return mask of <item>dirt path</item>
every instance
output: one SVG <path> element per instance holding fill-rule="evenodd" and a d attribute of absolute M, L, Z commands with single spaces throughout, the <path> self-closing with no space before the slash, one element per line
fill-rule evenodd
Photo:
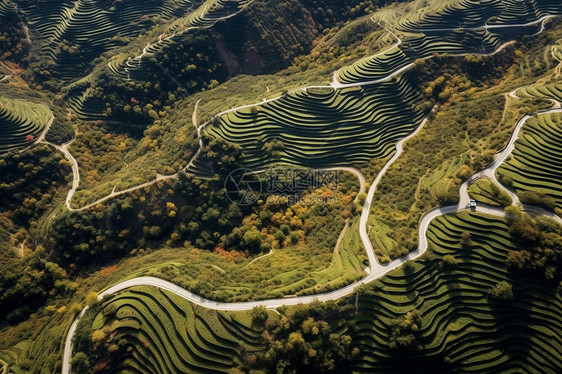
<path fill-rule="evenodd" d="M 244 268 L 249 266 L 256 261 L 264 258 L 271 255 L 273 252 L 273 250 L 271 248 L 270 250 L 267 254 L 257 257 L 250 262 L 246 265 L 245 264 Z"/>
<path fill-rule="evenodd" d="M 201 100 L 200 98 L 195 104 L 194 109 L 192 115 L 192 123 L 195 128 L 198 129 L 198 123 L 197 116 L 198 106 Z"/>
<path fill-rule="evenodd" d="M 349 218 L 345 220 L 345 224 L 344 227 L 340 233 L 338 237 L 335 245 L 334 254 L 339 256 L 339 250 L 341 242 L 342 241 L 349 226 Z"/>

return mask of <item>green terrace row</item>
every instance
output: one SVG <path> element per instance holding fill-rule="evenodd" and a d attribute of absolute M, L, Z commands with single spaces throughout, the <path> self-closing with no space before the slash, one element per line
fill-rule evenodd
<path fill-rule="evenodd" d="M 156 16 L 162 19 L 170 19 L 183 15 L 186 9 L 191 8 L 191 0 L 174 1 L 170 0 L 160 1 L 124 1 L 112 6 L 93 1 L 77 0 L 78 1 L 44 2 L 22 2 L 18 7 L 29 21 L 39 37 L 48 56 L 57 63 L 57 70 L 64 79 L 72 79 L 84 71 L 84 61 L 91 61 L 106 51 L 125 44 L 121 39 L 136 36 L 151 26 L 151 18 Z M 66 40 L 70 49 L 63 53 L 59 48 L 59 44 Z"/>
<path fill-rule="evenodd" d="M 15 8 L 15 4 L 9 1 L 5 0 L 0 0 L 0 19 L 4 19 L 14 12 Z"/>
<path fill-rule="evenodd" d="M 399 45 L 381 54 L 362 59 L 340 70 L 338 74 L 338 80 L 343 83 L 354 83 L 365 82 L 383 79 L 388 76 L 412 63 L 417 59 L 430 57 L 436 54 L 486 53 L 490 53 L 500 46 L 503 41 L 501 35 L 482 30 L 458 30 L 444 31 L 427 35 L 423 35 L 404 41 Z"/>
<path fill-rule="evenodd" d="M 562 207 L 562 155 L 560 151 L 560 145 L 562 141 L 562 113 L 554 113 L 544 114 L 528 119 L 524 126 L 510 158 L 499 167 L 497 172 L 501 179 L 510 178 L 517 194 L 526 191 L 530 191 L 550 196 L 554 201 L 557 207 Z"/>
<path fill-rule="evenodd" d="M 537 86 L 531 86 L 519 89 L 515 92 L 518 97 L 525 97 L 551 99 L 551 100 L 562 101 L 562 82 L 557 82 L 552 84 Z"/>
<path fill-rule="evenodd" d="M 273 101 L 227 113 L 204 129 L 204 134 L 211 137 L 218 137 L 241 146 L 246 156 L 244 162 L 248 167 L 259 168 L 274 164 L 287 164 L 314 167 L 324 167 L 340 165 L 357 165 L 375 158 L 385 157 L 393 151 L 396 142 L 413 131 L 420 122 L 423 114 L 414 109 L 414 104 L 419 98 L 419 94 L 403 79 L 399 79 L 377 85 L 339 90 L 327 88 L 311 88 L 290 93 Z"/>
<path fill-rule="evenodd" d="M 60 372 L 61 361 L 62 357 L 61 350 L 61 342 L 66 334 L 70 320 L 67 314 L 61 313 L 54 313 L 49 317 L 49 321 L 43 330 L 37 332 L 37 334 L 31 339 L 19 341 L 17 344 L 6 349 L 0 350 L 0 360 L 7 361 L 10 374 L 19 374 L 23 372 L 39 373 L 44 372 Z M 28 366 L 28 370 L 24 371 L 20 368 L 24 366 Z M 2 368 L 0 363 L 0 374 Z"/>
<path fill-rule="evenodd" d="M 240 314 L 233 314 L 210 311 L 196 306 L 176 295 L 153 287 L 135 287 L 119 293 L 104 304 L 104 310 L 96 317 L 93 328 L 101 328 L 105 325 L 111 328 L 112 342 L 124 341 L 125 345 L 120 351 L 117 362 L 113 362 L 109 373 L 126 371 L 148 373 L 224 373 L 239 365 L 244 366 L 242 352 L 253 352 L 264 348 L 259 342 L 259 332 L 248 326 L 248 322 L 241 322 L 237 318 Z M 114 312 L 107 314 L 110 304 Z"/>
<path fill-rule="evenodd" d="M 423 14 L 419 19 L 402 21 L 395 28 L 409 36 L 400 45 L 382 54 L 364 58 L 341 70 L 338 75 L 338 80 L 343 83 L 356 83 L 382 79 L 420 58 L 427 58 L 436 54 L 491 53 L 504 42 L 518 36 L 537 32 L 540 28 L 539 23 L 522 28 L 521 24 L 537 21 L 542 17 L 549 15 L 562 15 L 562 5 L 559 1 L 547 0 L 538 0 L 529 2 L 489 0 L 480 1 L 474 0 L 463 0 L 447 6 L 440 11 Z M 389 12 L 375 13 L 374 20 L 391 27 L 385 20 Z M 491 23 L 501 25 L 513 25 L 513 27 L 485 29 L 484 26 Z"/>
<path fill-rule="evenodd" d="M 106 109 L 106 104 L 101 99 L 92 96 L 88 96 L 88 92 L 87 90 L 80 93 L 81 95 L 69 96 L 68 101 L 68 105 L 79 118 L 84 121 L 89 121 L 104 120 L 106 119 L 103 115 Z"/>
<path fill-rule="evenodd" d="M 557 373 L 562 364 L 562 323 L 559 318 L 562 311 L 562 300 L 553 287 L 548 287 L 531 278 L 511 276 L 506 263 L 508 252 L 519 247 L 511 239 L 505 219 L 467 212 L 437 217 L 431 224 L 427 233 L 432 254 L 416 262 L 409 270 L 397 269 L 360 292 L 357 307 L 347 309 L 331 318 L 353 320 L 354 328 L 347 332 L 353 337 L 352 344 L 360 350 L 352 363 L 354 372 L 363 373 L 380 372 L 409 373 L 422 367 L 429 369 L 439 368 L 440 372 L 490 372 L 505 371 Z M 111 363 L 111 372 L 227 372 L 236 366 L 245 367 L 242 352 L 256 352 L 263 349 L 259 342 L 260 331 L 251 328 L 248 315 L 210 311 L 193 305 L 178 296 L 150 287 L 136 287 L 119 293 L 103 303 L 103 309 L 94 322 L 93 329 L 110 328 L 110 342 L 119 342 L 117 361 Z M 422 320 L 417 339 L 419 348 L 406 350 L 402 354 L 392 351 L 389 345 L 392 321 L 415 308 L 419 310 Z M 516 291 L 515 298 L 507 302 L 488 298 L 488 290 L 505 280 L 513 282 Z M 468 247 L 460 245 L 463 232 L 470 233 L 471 242 Z M 457 265 L 444 264 L 444 255 L 454 256 Z"/>
<path fill-rule="evenodd" d="M 156 41 L 147 46 L 145 53 L 141 54 L 134 58 L 130 58 L 113 61 L 109 64 L 110 70 L 115 74 L 124 79 L 141 79 L 145 76 L 147 72 L 155 68 L 154 63 L 151 63 L 147 57 L 156 55 L 164 51 L 170 44 L 174 42 L 174 38 L 180 37 L 185 32 L 194 27 L 203 28 L 207 28 L 212 26 L 219 20 L 235 14 L 244 6 L 252 2 L 254 0 L 208 0 L 195 10 L 185 17 L 179 18 L 172 23 L 168 28 L 167 32 Z"/>
<path fill-rule="evenodd" d="M 562 6 L 558 0 L 532 0 L 528 1 L 512 0 L 461 0 L 449 5 L 440 11 L 433 13 L 425 14 L 416 20 L 408 20 L 399 24 L 396 29 L 406 32 L 423 32 L 427 29 L 448 29 L 480 27 L 484 25 L 522 24 L 536 21 L 545 16 L 562 14 Z"/>
<path fill-rule="evenodd" d="M 27 136 L 31 136 L 35 138 L 40 135 L 47 124 L 51 116 L 51 112 L 47 106 L 40 104 L 33 103 L 23 100 L 17 100 L 0 97 L 0 153 L 2 153 L 22 147 L 28 144 Z"/>
<path fill-rule="evenodd" d="M 501 281 L 509 280 L 506 260 L 509 250 L 516 248 L 508 233 L 505 220 L 494 217 L 465 212 L 454 215 L 440 216 L 432 222 L 427 233 L 434 256 L 415 263 L 412 271 L 398 269 L 374 283 L 371 291 L 359 296 L 358 314 L 355 318 L 357 331 L 352 342 L 361 352 L 354 364 L 353 372 L 366 373 L 379 372 L 410 373 L 421 368 L 443 372 L 503 372 L 512 371 L 557 373 L 562 364 L 561 348 L 562 324 L 559 317 L 562 312 L 562 301 L 553 289 L 528 279 L 513 280 L 517 285 L 518 293 L 513 301 L 505 302 L 492 300 L 487 297 L 488 290 Z M 419 349 L 406 349 L 401 355 L 391 351 L 389 345 L 391 321 L 415 308 L 420 312 L 422 321 L 418 339 Z M 470 233 L 472 243 L 468 249 L 460 246 L 461 234 L 466 231 Z M 443 255 L 452 255 L 457 261 L 456 265 L 443 264 Z"/>

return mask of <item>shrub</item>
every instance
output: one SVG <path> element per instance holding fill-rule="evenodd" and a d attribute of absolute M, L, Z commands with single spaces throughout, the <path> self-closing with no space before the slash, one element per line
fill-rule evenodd
<path fill-rule="evenodd" d="M 412 260 L 408 260 L 403 264 L 404 270 L 407 273 L 411 273 L 415 271 L 415 265 L 413 261 Z"/>
<path fill-rule="evenodd" d="M 490 296 L 494 299 L 501 300 L 512 300 L 513 298 L 512 285 L 506 281 L 502 281 L 495 285 L 489 292 Z"/>
<path fill-rule="evenodd" d="M 465 249 L 470 247 L 472 243 L 471 239 L 471 235 L 470 232 L 466 231 L 463 231 L 460 236 L 461 236 L 460 243 L 462 247 L 463 248 Z"/>
<path fill-rule="evenodd" d="M 535 192 L 531 191 L 525 191 L 520 194 L 520 201 L 526 204 L 539 206 L 552 211 L 556 208 L 556 203 L 553 198 L 545 194 Z"/>
<path fill-rule="evenodd" d="M 418 310 L 416 309 L 408 312 L 405 315 L 391 321 L 390 325 L 391 331 L 390 335 L 389 346 L 392 349 L 414 348 L 416 344 L 416 337 L 421 327 L 422 321 L 421 316 Z"/>
<path fill-rule="evenodd" d="M 91 307 L 93 305 L 98 302 L 98 298 L 99 296 L 97 292 L 92 291 L 88 293 L 86 297 L 86 304 Z"/>
<path fill-rule="evenodd" d="M 452 255 L 446 255 L 442 257 L 443 263 L 448 266 L 455 266 L 458 264 L 458 260 Z"/>
<path fill-rule="evenodd" d="M 258 326 L 263 326 L 265 322 L 268 318 L 268 314 L 266 308 L 263 306 L 257 306 L 253 308 L 251 313 L 253 325 L 254 324 Z"/>
<path fill-rule="evenodd" d="M 367 194 L 363 192 L 362 192 L 357 195 L 357 204 L 361 207 L 363 206 L 366 200 L 367 196 Z"/>

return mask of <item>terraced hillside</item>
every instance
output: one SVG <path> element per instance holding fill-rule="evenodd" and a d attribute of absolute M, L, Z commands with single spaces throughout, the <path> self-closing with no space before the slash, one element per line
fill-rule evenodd
<path fill-rule="evenodd" d="M 378 13 L 377 20 L 389 25 L 393 25 L 397 30 L 405 32 L 417 32 L 430 29 L 450 28 L 472 28 L 490 25 L 520 24 L 538 21 L 543 17 L 555 14 L 560 14 L 561 10 L 559 2 L 555 0 L 532 0 L 528 1 L 506 0 L 451 0 L 432 3 L 420 1 L 413 2 L 418 8 L 413 12 L 408 12 L 405 17 L 400 6 L 384 10 Z"/>
<path fill-rule="evenodd" d="M 80 76 L 88 62 L 92 60 L 109 50 L 127 44 L 132 38 L 149 29 L 155 24 L 155 20 L 171 20 L 181 16 L 193 6 L 191 0 L 181 0 L 177 1 L 167 0 L 135 1 L 105 2 L 81 0 L 68 0 L 58 2 L 44 1 L 17 1 L 17 9 L 29 22 L 29 26 L 34 29 L 41 42 L 44 52 L 57 64 L 56 69 L 63 79 L 72 79 Z M 2 0 L 0 11 L 9 16 L 14 8 L 10 0 Z"/>
<path fill-rule="evenodd" d="M 23 100 L 17 99 L 11 99 L 4 97 L 0 97 L 0 153 L 2 153 L 23 147 L 29 143 L 26 137 L 31 136 L 34 138 L 38 137 L 45 127 L 51 117 L 51 113 L 48 107 L 42 104 L 38 104 Z"/>
<path fill-rule="evenodd" d="M 254 330 L 247 312 L 235 313 L 217 312 L 198 307 L 172 293 L 152 287 L 135 287 L 122 292 L 103 304 L 103 308 L 94 321 L 93 329 L 101 329 L 104 325 L 110 328 L 111 341 L 121 350 L 118 361 L 111 363 L 111 369 L 106 372 L 171 373 L 189 372 L 194 373 L 225 373 L 238 366 L 246 366 L 242 355 L 263 349 L 260 340 L 260 331 Z"/>
<path fill-rule="evenodd" d="M 410 133 L 419 123 L 423 114 L 414 108 L 414 103 L 420 96 L 403 78 L 372 87 L 335 90 L 328 88 L 312 88 L 289 93 L 277 100 L 227 113 L 219 117 L 217 122 L 211 124 L 204 129 L 204 134 L 213 137 L 218 137 L 240 145 L 247 157 L 243 162 L 250 167 L 259 168 L 274 163 L 319 167 L 358 164 L 377 158 L 385 157 L 392 152 L 395 142 Z"/>
<path fill-rule="evenodd" d="M 516 143 L 510 159 L 499 167 L 497 171 L 501 181 L 512 185 L 513 189 L 519 194 L 528 191 L 549 196 L 557 208 L 562 208 L 562 157 L 560 153 L 560 144 L 562 140 L 562 113 L 554 112 L 529 118 L 524 126 L 519 138 Z"/>
<path fill-rule="evenodd" d="M 496 184 L 492 182 L 487 178 L 482 178 L 477 180 L 468 187 L 469 196 L 479 202 L 481 202 L 487 205 L 496 206 L 503 206 L 503 207 L 511 205 L 512 201 L 510 197 L 506 192 L 501 190 Z"/>
<path fill-rule="evenodd" d="M 154 68 L 154 63 L 148 59 L 162 52 L 179 38 L 186 32 L 194 28 L 207 28 L 212 26 L 219 20 L 227 18 L 236 14 L 240 11 L 242 7 L 252 2 L 254 0 L 207 0 L 196 9 L 185 16 L 177 19 L 168 26 L 163 34 L 158 37 L 158 39 L 147 45 L 143 50 L 141 54 L 133 58 L 129 57 L 118 61 L 111 61 L 108 66 L 113 73 L 125 79 L 141 79 L 147 72 Z"/>
<path fill-rule="evenodd" d="M 394 31 L 403 41 L 380 55 L 367 57 L 339 71 L 338 80 L 343 83 L 355 83 L 380 79 L 401 69 L 419 58 L 427 58 L 435 54 L 457 53 L 474 53 L 487 54 L 492 52 L 505 42 L 519 37 L 524 34 L 531 34 L 540 30 L 539 20 L 550 15 L 562 15 L 562 6 L 559 2 L 551 0 L 525 1 L 527 2 L 492 0 L 485 1 L 462 0 L 436 3 L 416 2 L 407 6 L 418 7 L 416 13 L 407 12 L 407 16 L 403 16 L 404 11 L 399 5 L 376 13 L 373 17 L 374 21 Z M 523 28 L 522 24 L 530 24 Z"/>
<path fill-rule="evenodd" d="M 355 307 L 344 307 L 339 314 L 330 315 L 332 320 L 350 319 L 355 327 L 344 332 L 352 337 L 352 344 L 357 350 L 349 371 L 369 373 L 374 372 L 393 373 L 410 372 L 422 368 L 421 372 L 432 372 L 437 366 L 441 372 L 487 372 L 506 371 L 556 373 L 562 364 L 562 325 L 558 319 L 562 309 L 562 296 L 556 293 L 556 286 L 526 276 L 513 276 L 506 266 L 508 253 L 519 248 L 508 233 L 508 225 L 504 219 L 470 212 L 437 217 L 431 224 L 427 233 L 432 253 L 391 273 L 360 290 L 357 305 L 355 296 L 347 301 Z M 260 343 L 260 332 L 250 326 L 249 314 L 228 314 L 199 308 L 170 293 L 149 287 L 135 287 L 119 293 L 110 300 L 105 300 L 92 325 L 94 330 L 102 331 L 104 338 L 95 351 L 99 354 L 105 349 L 113 350 L 116 361 L 109 364 L 110 372 L 132 371 L 137 372 L 226 372 L 236 366 L 249 369 L 243 358 L 245 353 L 262 353 L 264 348 Z M 414 340 L 411 347 L 393 348 L 396 341 L 392 332 L 398 322 L 404 327 L 404 316 L 415 309 L 419 312 L 418 328 L 413 330 Z M 490 291 L 504 282 L 512 287 L 513 299 L 492 297 Z M 413 313 L 408 318 L 417 319 Z"/>
<path fill-rule="evenodd" d="M 554 100 L 560 102 L 562 101 L 562 82 L 556 82 L 549 84 L 545 85 L 531 86 L 522 88 L 516 91 L 516 96 L 520 97 L 541 98 L 545 99 Z"/>
<path fill-rule="evenodd" d="M 429 227 L 428 236 L 435 256 L 414 263 L 410 270 L 398 269 L 373 284 L 372 288 L 359 297 L 359 312 L 354 321 L 358 331 L 353 337 L 353 343 L 361 352 L 354 364 L 353 371 L 361 373 L 383 372 L 390 373 L 433 372 L 437 369 L 441 372 L 528 372 L 557 373 L 562 364 L 562 325 L 559 318 L 562 312 L 562 299 L 553 286 L 547 286 L 531 279 L 510 277 L 506 264 L 507 253 L 516 247 L 509 237 L 505 220 L 494 217 L 465 212 L 436 218 Z M 392 321 L 417 308 L 422 319 L 419 332 L 415 334 L 418 348 L 403 348 L 393 352 L 389 346 Z M 512 281 L 514 300 L 499 301 L 488 297 L 488 291 L 502 281 Z M 470 232 L 470 246 L 464 248 L 460 245 L 462 232 Z M 454 265 L 444 262 L 444 255 L 452 255 L 458 264 Z"/>
<path fill-rule="evenodd" d="M 504 41 L 500 35 L 491 33 L 486 30 L 466 30 L 459 29 L 440 32 L 439 34 L 427 34 L 410 38 L 379 55 L 366 57 L 338 71 L 338 80 L 343 83 L 348 84 L 385 79 L 388 75 L 399 71 L 407 66 L 417 59 L 431 57 L 436 54 L 484 53 L 491 53 L 499 47 Z"/>

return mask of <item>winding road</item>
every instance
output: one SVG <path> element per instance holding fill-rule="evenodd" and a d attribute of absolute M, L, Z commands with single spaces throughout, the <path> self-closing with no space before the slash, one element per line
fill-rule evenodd
<path fill-rule="evenodd" d="M 388 81 L 394 77 L 408 70 L 415 65 L 415 61 L 398 69 L 379 79 L 369 81 L 343 84 L 337 80 L 338 70 L 333 73 L 333 81 L 328 85 L 315 85 L 293 89 L 287 92 L 292 93 L 306 91 L 309 89 L 340 89 L 379 84 Z M 71 189 L 68 196 L 66 206 L 69 211 L 82 211 L 121 195 L 149 186 L 161 180 L 178 178 L 179 173 L 168 175 L 157 174 L 156 178 L 150 181 L 119 191 L 113 191 L 109 194 L 93 202 L 78 208 L 72 208 L 70 203 L 76 189 Z M 243 105 L 225 110 L 215 115 L 209 120 L 197 127 L 198 137 L 200 146 L 189 162 L 182 170 L 187 173 L 199 155 L 203 146 L 201 134 L 202 130 L 216 119 L 226 114 L 243 109 L 247 109 L 278 100 L 284 96 L 280 95 L 257 103 Z M 537 20 L 525 24 L 509 25 L 494 25 L 494 28 L 504 28 L 523 27 L 540 23 L 542 26 L 538 33 L 543 30 L 545 21 L 556 16 L 545 16 Z M 451 54 L 451 56 L 465 56 L 469 55 L 490 56 L 500 52 L 509 45 L 514 43 L 514 41 L 509 41 L 499 46 L 495 51 L 488 53 L 467 53 Z M 389 29 L 384 27 L 393 37 L 397 39 L 397 42 L 388 48 L 370 57 L 374 58 L 401 44 L 401 39 Z M 65 152 L 65 155 L 72 165 L 77 162 L 69 152 Z M 328 169 L 335 170 L 337 169 L 350 171 L 359 176 L 362 173 L 348 170 L 352 168 L 337 167 Z M 149 46 L 146 46 L 142 54 L 134 59 L 142 58 Z M 196 119 L 196 113 L 199 101 L 195 105 L 193 117 Z M 450 31 L 455 30 L 454 28 L 445 28 L 440 31 Z M 433 58 L 433 55 L 421 58 L 422 60 Z M 78 184 L 81 178 L 78 175 Z M 235 14 L 224 17 L 229 18 Z M 171 35 L 164 39 L 172 37 Z"/>
<path fill-rule="evenodd" d="M 360 219 L 360 236 L 368 256 L 370 267 L 369 274 L 362 279 L 337 290 L 321 294 L 246 302 L 225 303 L 209 300 L 188 291 L 168 281 L 152 277 L 140 277 L 127 280 L 110 287 L 99 294 L 100 301 L 104 296 L 135 286 L 153 286 L 169 291 L 198 305 L 211 309 L 225 311 L 239 311 L 248 310 L 258 306 L 264 306 L 269 309 L 274 309 L 283 305 L 307 304 L 316 301 L 322 302 L 339 299 L 353 293 L 358 286 L 374 281 L 400 266 L 406 261 L 417 258 L 425 253 L 428 247 L 426 233 L 430 223 L 435 218 L 444 214 L 455 213 L 466 209 L 465 206 L 469 199 L 467 191 L 468 185 L 478 178 L 487 175 L 496 185 L 495 170 L 508 157 L 513 149 L 520 131 L 530 115 L 525 116 L 518 121 L 511 138 L 507 145 L 496 157 L 491 165 L 474 175 L 461 185 L 460 192 L 460 202 L 456 205 L 436 208 L 428 212 L 421 218 L 418 229 L 419 246 L 416 250 L 387 264 L 382 264 L 377 261 L 367 230 L 367 223 L 374 194 L 380 181 L 388 169 L 403 154 L 403 144 L 420 132 L 429 119 L 429 114 L 413 133 L 399 141 L 396 145 L 396 151 L 394 155 L 384 166 L 370 186 L 362 211 Z M 72 324 L 67 334 L 64 351 L 62 373 L 67 374 L 71 373 L 72 340 L 79 320 L 89 308 L 85 307 Z M 505 211 L 500 208 L 478 205 L 478 212 L 498 216 L 505 217 Z M 522 206 L 532 214 L 546 214 L 562 224 L 562 219 L 549 212 L 533 207 Z M 362 192 L 366 185 L 364 176 L 357 170 L 352 168 L 329 168 L 347 170 L 358 176 Z M 535 115 L 562 111 L 559 107 L 535 113 Z M 57 147 L 69 158 L 73 159 L 65 145 Z M 218 114 L 217 117 L 225 113 L 247 107 L 263 104 L 259 103 L 235 108 Z M 116 193 L 120 194 L 154 183 L 154 181 Z M 519 201 L 512 192 L 507 190 L 516 205 Z M 200 138 L 201 131 L 210 121 L 198 127 L 198 133 Z M 375 84 L 383 80 L 377 80 L 361 84 Z M 406 69 L 403 68 L 390 74 L 393 76 Z M 109 196 L 92 204 L 96 204 L 113 196 Z M 71 197 L 70 191 L 67 200 L 67 208 Z M 355 84 L 337 86 L 341 88 L 355 85 Z M 509 96 L 517 98 L 513 91 Z M 162 180 L 172 176 L 160 176 Z M 75 160 L 73 164 L 77 168 Z M 535 21 L 528 24 L 538 23 Z M 73 180 L 73 189 L 75 184 Z"/>

